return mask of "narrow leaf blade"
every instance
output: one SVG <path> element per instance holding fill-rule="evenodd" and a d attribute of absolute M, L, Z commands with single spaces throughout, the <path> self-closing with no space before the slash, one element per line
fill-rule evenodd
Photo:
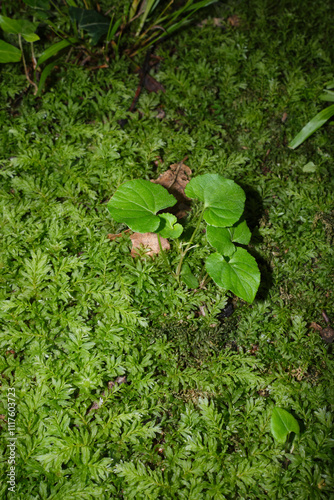
<path fill-rule="evenodd" d="M 68 38 L 70 39 L 65 39 L 61 41 L 54 44 L 44 51 L 37 61 L 37 66 L 39 66 L 58 53 L 65 48 L 78 42 L 78 39 L 74 38 Z"/>
<path fill-rule="evenodd" d="M 187 287 L 193 289 L 197 289 L 199 286 L 199 282 L 198 280 L 192 272 L 188 264 L 186 263 L 182 265 L 181 276 L 182 280 L 186 285 Z"/>
<path fill-rule="evenodd" d="M 38 90 L 36 96 L 40 96 L 44 87 L 47 77 L 49 76 L 53 69 L 57 64 L 60 61 L 56 60 L 48 64 L 43 70 L 41 74 L 38 86 Z"/>
<path fill-rule="evenodd" d="M 323 110 L 315 116 L 312 120 L 308 122 L 289 144 L 289 147 L 293 149 L 297 148 L 300 145 L 311 135 L 317 130 L 330 118 L 334 115 L 334 104 Z"/>

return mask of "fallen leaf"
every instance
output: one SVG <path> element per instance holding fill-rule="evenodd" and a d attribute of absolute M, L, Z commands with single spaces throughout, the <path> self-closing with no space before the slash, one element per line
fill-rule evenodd
<path fill-rule="evenodd" d="M 136 249 L 142 246 L 146 247 L 150 249 L 146 254 L 148 256 L 152 256 L 159 253 L 160 249 L 157 234 L 153 233 L 133 233 L 130 237 L 132 243 L 131 256 L 135 257 L 139 255 Z M 165 251 L 170 249 L 170 245 L 167 239 L 160 237 L 162 247 Z"/>
<path fill-rule="evenodd" d="M 205 19 L 198 24 L 196 25 L 201 28 L 208 24 L 210 20 L 211 21 L 212 21 L 213 26 L 218 27 L 223 27 L 224 25 L 224 18 L 212 18 L 212 20 L 210 19 Z"/>
<path fill-rule="evenodd" d="M 160 107 L 156 116 L 157 119 L 161 119 L 165 118 L 166 114 L 164 110 L 161 108 Z"/>
<path fill-rule="evenodd" d="M 282 123 L 285 123 L 287 119 L 288 115 L 286 112 L 284 112 L 281 119 Z"/>
<path fill-rule="evenodd" d="M 184 190 L 190 179 L 192 172 L 190 168 L 183 163 L 187 158 L 186 156 L 183 160 L 178 163 L 170 165 L 170 167 L 167 171 L 163 173 L 155 180 L 151 179 L 151 182 L 161 185 L 167 189 L 169 193 L 173 195 L 177 200 L 177 205 L 167 210 L 178 218 L 185 217 L 190 209 L 190 199 L 185 194 Z"/>
<path fill-rule="evenodd" d="M 157 93 L 161 90 L 164 94 L 166 91 L 163 85 L 150 75 L 146 73 L 144 81 L 144 85 L 147 91 L 149 92 L 153 92 Z"/>
<path fill-rule="evenodd" d="M 108 234 L 107 237 L 112 241 L 113 241 L 119 237 L 120 237 L 124 234 L 123 233 L 119 233 L 117 234 Z"/>
<path fill-rule="evenodd" d="M 120 233 L 114 234 L 110 234 L 112 233 L 107 234 L 107 238 L 111 240 L 112 241 L 113 241 L 118 238 L 124 236 L 122 235 L 128 233 L 132 230 L 128 229 Z"/>
<path fill-rule="evenodd" d="M 329 326 L 323 328 L 318 324 L 314 322 L 313 321 L 310 325 L 310 328 L 314 329 L 318 331 L 319 331 L 321 337 L 324 341 L 325 342 L 329 344 L 334 342 L 334 329 Z"/>
<path fill-rule="evenodd" d="M 229 16 L 227 20 L 230 25 L 230 26 L 235 27 L 239 27 L 241 23 L 241 21 L 238 15 L 234 14 L 236 15 Z"/>
<path fill-rule="evenodd" d="M 310 328 L 320 331 L 322 330 L 322 327 L 318 324 L 314 322 L 313 321 L 310 325 Z"/>
<path fill-rule="evenodd" d="M 334 329 L 330 327 L 326 327 L 320 331 L 320 335 L 324 342 L 329 343 L 327 344 L 333 343 L 334 337 Z"/>

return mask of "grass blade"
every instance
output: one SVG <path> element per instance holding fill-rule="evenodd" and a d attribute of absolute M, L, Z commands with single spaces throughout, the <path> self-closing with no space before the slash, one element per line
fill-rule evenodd
<path fill-rule="evenodd" d="M 45 84 L 45 82 L 47 78 L 50 74 L 53 69 L 59 61 L 59 59 L 48 64 L 43 70 L 41 74 L 38 86 L 38 90 L 36 96 L 40 96 Z"/>
<path fill-rule="evenodd" d="M 306 124 L 303 128 L 288 145 L 291 149 L 295 149 L 307 139 L 311 135 L 317 130 L 330 118 L 334 115 L 334 105 L 331 105 L 323 110 L 314 117 L 311 121 Z"/>
<path fill-rule="evenodd" d="M 59 42 L 54 44 L 44 51 L 40 57 L 37 62 L 37 66 L 39 66 L 55 55 L 63 49 L 78 42 L 79 41 L 75 38 L 68 38 L 70 39 L 65 39 Z"/>

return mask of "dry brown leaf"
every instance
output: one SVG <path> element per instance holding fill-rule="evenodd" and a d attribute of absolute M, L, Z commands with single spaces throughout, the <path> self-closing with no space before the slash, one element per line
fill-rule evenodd
<path fill-rule="evenodd" d="M 159 107 L 158 112 L 156 116 L 157 119 L 161 119 L 165 118 L 166 114 L 164 110 L 165 109 L 160 108 Z"/>
<path fill-rule="evenodd" d="M 281 119 L 282 123 L 285 123 L 288 117 L 288 114 L 285 112 L 284 112 Z"/>
<path fill-rule="evenodd" d="M 235 27 L 239 27 L 241 23 L 241 21 L 238 15 L 234 14 L 236 15 L 229 16 L 227 20 L 230 25 L 230 26 Z"/>
<path fill-rule="evenodd" d="M 159 253 L 160 249 L 157 234 L 153 233 L 133 233 L 130 237 L 132 243 L 131 256 L 134 257 L 138 256 L 136 249 L 140 247 L 141 245 L 150 249 L 146 254 L 148 256 L 152 256 Z M 170 250 L 170 245 L 167 239 L 161 237 L 161 243 L 163 250 Z"/>
<path fill-rule="evenodd" d="M 122 235 L 128 233 L 132 230 L 128 229 L 120 233 L 114 234 L 110 234 L 112 233 L 107 234 L 107 238 L 111 240 L 112 241 L 113 241 L 118 238 L 124 236 Z"/>
<path fill-rule="evenodd" d="M 156 80 L 156 79 L 148 74 L 146 74 L 144 81 L 144 85 L 147 91 L 149 92 L 153 92 L 157 93 L 161 90 L 164 94 L 166 91 L 163 85 Z"/>
<path fill-rule="evenodd" d="M 330 327 L 326 327 L 320 331 L 320 335 L 325 342 L 329 344 L 329 343 L 333 343 L 334 339 L 334 329 Z"/>
<path fill-rule="evenodd" d="M 124 234 L 123 233 L 113 234 L 109 233 L 107 236 L 109 240 L 110 239 L 112 241 L 113 241 L 119 237 L 120 237 Z"/>
<path fill-rule="evenodd" d="M 224 25 L 224 18 L 213 18 L 212 20 L 213 26 L 218 27 L 223 27 Z M 197 26 L 202 28 L 203 27 L 208 24 L 211 19 L 204 19 L 204 20 L 200 22 Z"/>
<path fill-rule="evenodd" d="M 329 326 L 323 328 L 318 324 L 314 322 L 313 321 L 310 325 L 310 328 L 314 329 L 318 331 L 319 331 L 321 337 L 324 341 L 325 342 L 329 344 L 334 342 L 334 329 Z"/>
<path fill-rule="evenodd" d="M 190 179 L 192 172 L 190 168 L 183 163 L 187 158 L 187 157 L 178 163 L 170 165 L 170 168 L 156 179 L 150 181 L 161 185 L 167 189 L 169 193 L 173 195 L 177 200 L 177 204 L 173 207 L 172 207 L 167 210 L 178 218 L 185 217 L 190 209 L 190 199 L 185 194 L 184 190 Z"/>

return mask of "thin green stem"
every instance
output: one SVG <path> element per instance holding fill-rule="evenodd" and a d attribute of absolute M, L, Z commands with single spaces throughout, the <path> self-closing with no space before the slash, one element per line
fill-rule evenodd
<path fill-rule="evenodd" d="M 159 234 L 157 233 L 158 240 L 160 251 L 161 254 L 166 265 L 166 267 L 170 268 L 170 265 L 165 254 L 165 252 L 162 247 L 161 239 Z"/>
<path fill-rule="evenodd" d="M 183 261 L 186 254 L 190 248 L 191 245 L 200 228 L 203 217 L 204 209 L 203 209 L 201 213 L 198 221 L 194 231 L 188 243 L 185 248 L 181 253 L 181 257 L 177 267 L 175 275 L 176 275 L 177 279 L 179 279 L 179 277 L 181 270 Z"/>

